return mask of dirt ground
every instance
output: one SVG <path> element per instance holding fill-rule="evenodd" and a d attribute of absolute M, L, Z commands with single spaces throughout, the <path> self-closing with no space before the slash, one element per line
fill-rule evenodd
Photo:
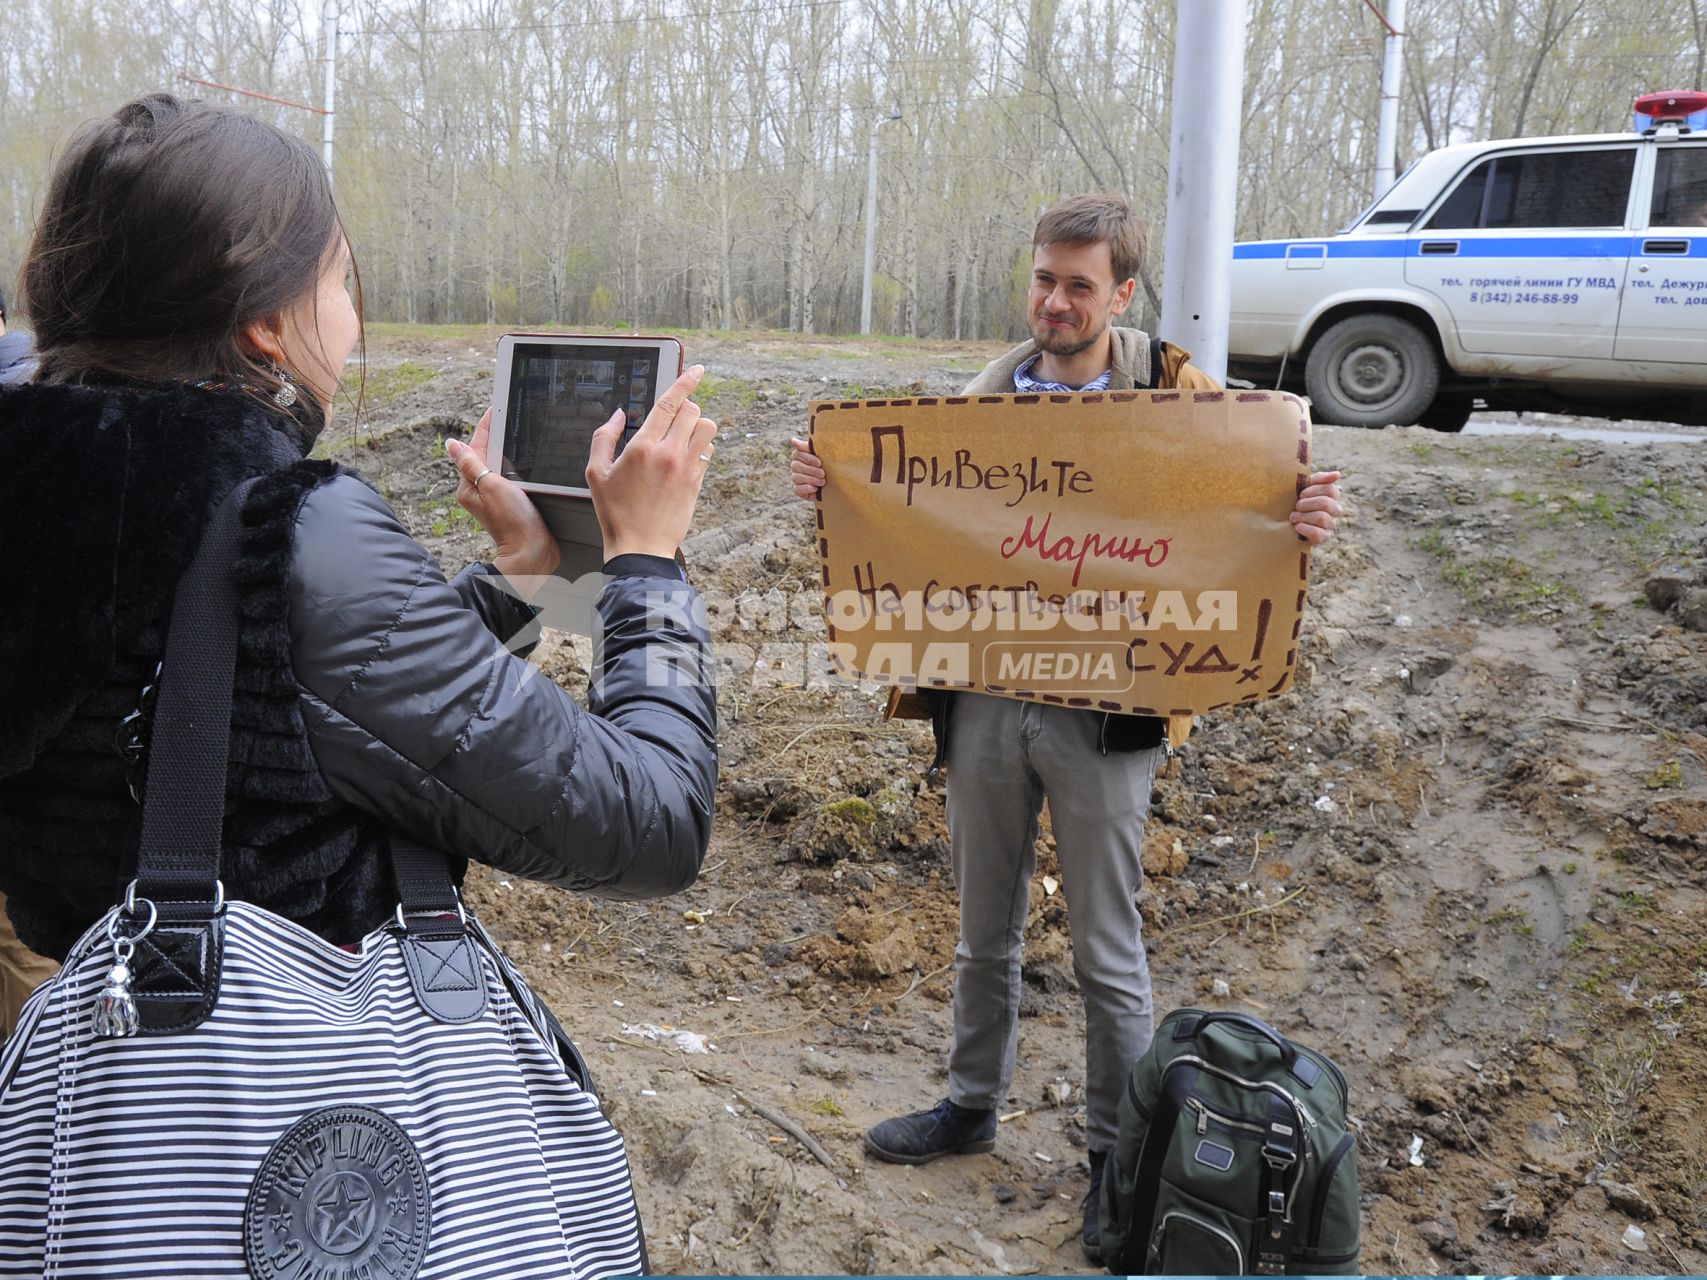
<path fill-rule="evenodd" d="M 1156 792 L 1142 899 L 1159 1013 L 1183 1004 L 1251 1011 L 1336 1059 L 1351 1080 L 1364 1202 L 1364 1270 L 1393 1273 L 1702 1273 L 1707 1267 L 1707 639 L 1650 606 L 1642 585 L 1653 572 L 1707 563 L 1707 444 L 1628 444 L 1317 428 L 1316 461 L 1345 470 L 1350 516 L 1315 560 L 1295 691 L 1202 724 Z M 1046 831 L 1027 929 L 1020 1064 L 995 1153 L 911 1169 L 868 1162 L 859 1138 L 871 1122 L 943 1096 L 956 920 L 939 786 L 927 785 L 928 728 L 882 722 L 873 690 L 828 685 L 800 662 L 822 621 L 781 605 L 817 578 L 808 507 L 788 491 L 785 440 L 804 428 L 807 399 L 955 389 L 1000 348 L 760 336 L 687 340 L 716 379 L 705 401 L 723 430 L 687 554 L 697 583 L 746 603 L 713 612 L 724 657 L 718 826 L 700 882 L 670 901 L 614 905 L 476 870 L 470 899 L 580 1042 L 630 1151 L 655 1267 L 665 1273 L 1085 1272 L 1076 1241 L 1084 1187 L 1082 1015 Z M 449 571 L 490 551 L 453 502 L 454 477 L 438 439 L 470 428 L 490 396 L 494 332 L 389 330 L 371 338 L 369 402 L 358 433 L 345 415 L 326 448 L 379 484 Z M 586 645 L 552 633 L 535 660 L 570 689 L 585 690 Z M 814 1138 L 828 1167 L 772 1119 L 777 1116 Z"/>

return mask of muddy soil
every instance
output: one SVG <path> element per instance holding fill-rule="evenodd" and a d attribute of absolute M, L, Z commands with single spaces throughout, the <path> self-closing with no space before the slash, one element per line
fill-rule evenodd
<path fill-rule="evenodd" d="M 1361 1135 L 1365 1271 L 1394 1273 L 1701 1273 L 1707 1262 L 1707 637 L 1647 603 L 1646 577 L 1707 562 L 1707 446 L 1318 428 L 1316 460 L 1346 471 L 1350 516 L 1315 560 L 1295 691 L 1204 722 L 1158 787 L 1147 843 L 1143 906 L 1159 1012 L 1183 1004 L 1254 1012 L 1336 1059 L 1349 1076 Z M 822 623 L 791 600 L 817 577 L 807 507 L 788 492 L 785 453 L 810 397 L 955 390 L 998 348 L 765 337 L 688 340 L 689 356 L 710 366 L 720 446 L 687 552 L 696 582 L 718 596 L 722 772 L 717 831 L 700 882 L 668 902 L 611 904 L 476 870 L 471 900 L 581 1043 L 631 1154 L 655 1267 L 664 1272 L 1084 1272 L 1076 1240 L 1084 1183 L 1082 1015 L 1046 828 L 1028 923 L 1020 1064 L 995 1153 L 913 1169 L 868 1162 L 859 1137 L 871 1122 L 943 1096 L 956 919 L 939 788 L 925 783 L 929 730 L 881 720 L 875 691 L 829 684 L 803 660 Z M 492 333 L 395 330 L 375 335 L 364 424 L 338 427 L 326 447 L 378 483 L 449 571 L 489 550 L 452 502 L 454 477 L 437 441 L 472 425 L 490 395 Z M 551 633 L 535 660 L 569 689 L 585 690 L 586 643 Z M 811 1135 L 828 1168 L 771 1117 Z"/>

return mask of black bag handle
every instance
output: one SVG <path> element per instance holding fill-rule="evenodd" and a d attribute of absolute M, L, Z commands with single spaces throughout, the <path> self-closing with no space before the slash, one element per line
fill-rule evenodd
<path fill-rule="evenodd" d="M 1183 1019 L 1176 1025 L 1174 1035 L 1175 1040 L 1194 1039 L 1211 1025 L 1222 1024 L 1255 1034 L 1271 1043 L 1279 1052 L 1286 1071 L 1307 1088 L 1313 1087 L 1322 1074 L 1315 1063 L 1299 1054 L 1296 1046 L 1268 1024 L 1253 1016 L 1227 1011 L 1214 1011 Z"/>

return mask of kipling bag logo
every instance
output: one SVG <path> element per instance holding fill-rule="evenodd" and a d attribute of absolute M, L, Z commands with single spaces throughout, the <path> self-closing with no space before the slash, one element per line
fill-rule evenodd
<path fill-rule="evenodd" d="M 403 1131 L 384 1114 L 366 1107 L 340 1106 L 314 1112 L 287 1131 L 268 1152 L 252 1185 L 245 1211 L 245 1248 L 251 1276 L 267 1280 L 412 1280 L 422 1263 L 430 1231 L 430 1201 L 424 1168 L 415 1148 Z"/>

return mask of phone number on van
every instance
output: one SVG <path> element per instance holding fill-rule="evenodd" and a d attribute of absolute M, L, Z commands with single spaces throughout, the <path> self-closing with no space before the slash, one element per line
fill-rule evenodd
<path fill-rule="evenodd" d="M 1528 304 L 1575 304 L 1581 299 L 1579 293 L 1477 291 L 1470 291 L 1469 302 Z"/>

